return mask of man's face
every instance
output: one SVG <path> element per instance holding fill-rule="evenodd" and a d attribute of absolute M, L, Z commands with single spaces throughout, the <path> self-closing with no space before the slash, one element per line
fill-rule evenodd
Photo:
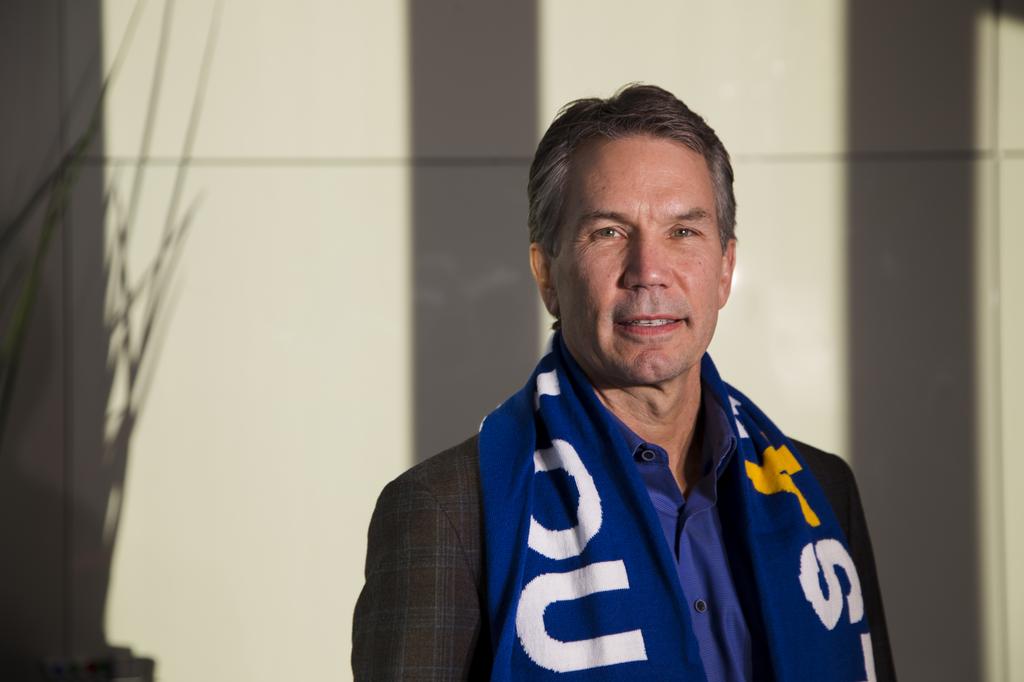
<path fill-rule="evenodd" d="M 550 259 L 536 243 L 531 246 L 531 265 L 547 309 L 560 318 L 564 342 L 597 388 L 656 386 L 667 388 L 674 382 L 699 379 L 699 361 L 713 337 L 719 310 L 728 300 L 735 259 L 735 241 L 730 241 L 723 254 L 717 226 L 713 185 L 704 157 L 675 141 L 647 136 L 637 136 L 616 140 L 599 139 L 588 143 L 574 153 L 559 241 L 558 255 Z"/>

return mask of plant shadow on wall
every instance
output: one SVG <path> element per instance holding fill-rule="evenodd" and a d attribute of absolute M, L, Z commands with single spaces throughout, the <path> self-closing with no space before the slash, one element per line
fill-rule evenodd
<path fill-rule="evenodd" d="M 165 0 L 138 160 L 130 174 L 120 165 L 111 171 L 98 208 L 82 195 L 83 169 L 92 165 L 91 177 L 102 177 L 106 164 L 100 148 L 104 104 L 125 60 L 147 2 L 139 0 L 135 5 L 109 71 L 99 87 L 91 117 L 83 133 L 0 233 L 0 346 L 0 460 L 8 460 L 16 446 L 21 417 L 32 414 L 34 368 L 25 367 L 26 345 L 40 293 L 54 270 L 46 266 L 56 237 L 89 251 L 102 251 L 102 281 L 94 300 L 83 305 L 78 287 L 97 277 L 87 272 L 79 276 L 67 261 L 60 276 L 72 278 L 73 286 L 63 288 L 74 302 L 63 309 L 64 334 L 87 345 L 93 336 L 106 351 L 101 372 L 89 371 L 89 353 L 76 348 L 64 356 L 63 404 L 73 406 L 64 416 L 64 562 L 61 646 L 42 661 L 38 647 L 27 641 L 20 651 L 4 651 L 0 679 L 13 675 L 58 680 L 154 679 L 154 660 L 132 657 L 130 650 L 109 645 L 105 633 L 106 607 L 114 548 L 121 517 L 127 467 L 136 428 L 148 396 L 174 305 L 175 277 L 200 198 L 186 199 L 185 186 L 217 39 L 222 2 L 213 5 L 188 123 L 160 227 L 140 219 L 151 142 L 159 108 L 175 0 Z M 138 237 L 160 230 L 156 251 L 140 266 L 133 245 Z M 20 544 L 32 542 L 30 524 L 20 524 L 16 539 L 8 536 L 6 523 L 0 547 L 10 557 Z M 25 480 L 22 495 L 55 495 Z M 45 567 L 23 566 L 4 576 L 26 577 Z M 53 343 L 48 360 L 63 352 Z M 99 423 L 87 423 L 90 415 L 103 415 Z M 102 50 L 98 40 L 93 58 L 98 61 Z M 90 319 L 90 311 L 99 311 L 99 320 Z M 4 471 L 18 472 L 3 461 Z"/>

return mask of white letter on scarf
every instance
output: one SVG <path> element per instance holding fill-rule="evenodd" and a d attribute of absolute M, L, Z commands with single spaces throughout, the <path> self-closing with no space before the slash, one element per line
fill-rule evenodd
<path fill-rule="evenodd" d="M 539 410 L 540 404 L 540 397 L 543 395 L 556 396 L 560 395 L 560 385 L 558 379 L 556 369 L 551 371 L 538 374 L 536 380 L 536 390 L 534 398 L 535 410 Z"/>
<path fill-rule="evenodd" d="M 548 634 L 544 621 L 544 613 L 548 606 L 556 602 L 579 599 L 595 593 L 629 588 L 628 577 L 623 560 L 594 563 L 569 572 L 542 574 L 532 579 L 522 590 L 516 614 L 516 626 L 517 634 L 526 653 L 537 665 L 556 672 L 569 672 L 628 662 L 648 660 L 641 629 L 568 642 L 555 639 Z"/>
<path fill-rule="evenodd" d="M 576 515 L 578 524 L 570 528 L 553 530 L 543 526 L 531 515 L 528 543 L 530 548 L 550 559 L 559 560 L 580 555 L 587 544 L 599 531 L 602 521 L 601 501 L 593 480 L 572 445 L 560 439 L 554 439 L 550 448 L 535 451 L 535 473 L 563 469 L 574 479 L 579 495 Z"/>
<path fill-rule="evenodd" d="M 730 395 L 728 397 L 733 414 L 735 418 L 735 422 L 739 437 L 749 439 L 749 435 L 741 421 L 740 421 L 738 409 L 741 404 L 737 399 Z"/>
<path fill-rule="evenodd" d="M 852 559 L 839 541 L 830 538 L 819 541 L 816 545 L 810 542 L 801 551 L 799 580 L 806 598 L 828 631 L 834 629 L 840 618 L 843 606 L 843 597 L 835 569 L 838 565 L 844 570 L 850 584 L 850 592 L 847 598 L 851 625 L 863 619 L 864 609 L 859 577 Z M 819 578 L 819 561 L 828 591 L 828 597 L 823 594 Z"/>
<path fill-rule="evenodd" d="M 869 632 L 861 635 L 861 643 L 864 662 L 867 678 L 865 682 L 876 682 L 872 643 Z"/>

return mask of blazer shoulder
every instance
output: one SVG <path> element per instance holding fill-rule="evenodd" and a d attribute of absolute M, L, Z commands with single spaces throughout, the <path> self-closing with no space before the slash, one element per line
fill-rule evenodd
<path fill-rule="evenodd" d="M 481 577 L 482 517 L 478 448 L 478 437 L 474 436 L 415 465 L 386 485 L 377 501 L 374 517 L 382 520 L 397 514 L 414 520 L 419 525 L 441 522 L 452 530 L 452 539 L 457 542 L 469 565 L 475 581 L 479 586 Z"/>
<path fill-rule="evenodd" d="M 848 463 L 839 456 L 819 449 L 811 445 L 795 439 L 791 439 L 792 443 L 803 457 L 808 467 L 814 475 L 821 486 L 848 486 L 854 483 L 853 473 Z"/>
<path fill-rule="evenodd" d="M 448 517 L 459 531 L 466 525 L 479 525 L 480 505 L 480 470 L 477 452 L 477 436 L 474 436 L 421 462 L 400 475 L 385 486 L 377 502 L 377 506 L 386 508 L 391 505 L 413 497 L 426 496 L 436 504 L 438 510 Z M 476 519 L 472 516 L 476 509 Z"/>
<path fill-rule="evenodd" d="M 480 493 L 480 483 L 478 445 L 478 436 L 474 435 L 461 443 L 432 456 L 410 468 L 387 485 L 381 494 L 381 498 L 413 494 L 417 491 L 429 493 L 437 502 L 439 507 L 447 511 L 473 505 L 479 505 Z"/>

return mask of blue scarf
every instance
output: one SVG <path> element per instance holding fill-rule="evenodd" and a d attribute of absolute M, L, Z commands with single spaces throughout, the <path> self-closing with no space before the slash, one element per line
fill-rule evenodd
<path fill-rule="evenodd" d="M 706 680 L 675 563 L 647 493 L 619 428 L 556 333 L 551 351 L 542 358 L 525 387 L 499 406 L 481 424 L 479 446 L 484 515 L 487 611 L 494 657 L 492 680 L 574 679 L 599 680 Z M 721 380 L 708 354 L 701 364 L 702 384 L 729 413 L 739 449 L 720 479 L 718 509 L 737 588 L 752 635 L 756 679 L 800 682 L 830 680 L 853 682 L 875 679 L 869 633 L 857 574 L 841 530 L 827 500 L 791 442 L 745 396 Z"/>

